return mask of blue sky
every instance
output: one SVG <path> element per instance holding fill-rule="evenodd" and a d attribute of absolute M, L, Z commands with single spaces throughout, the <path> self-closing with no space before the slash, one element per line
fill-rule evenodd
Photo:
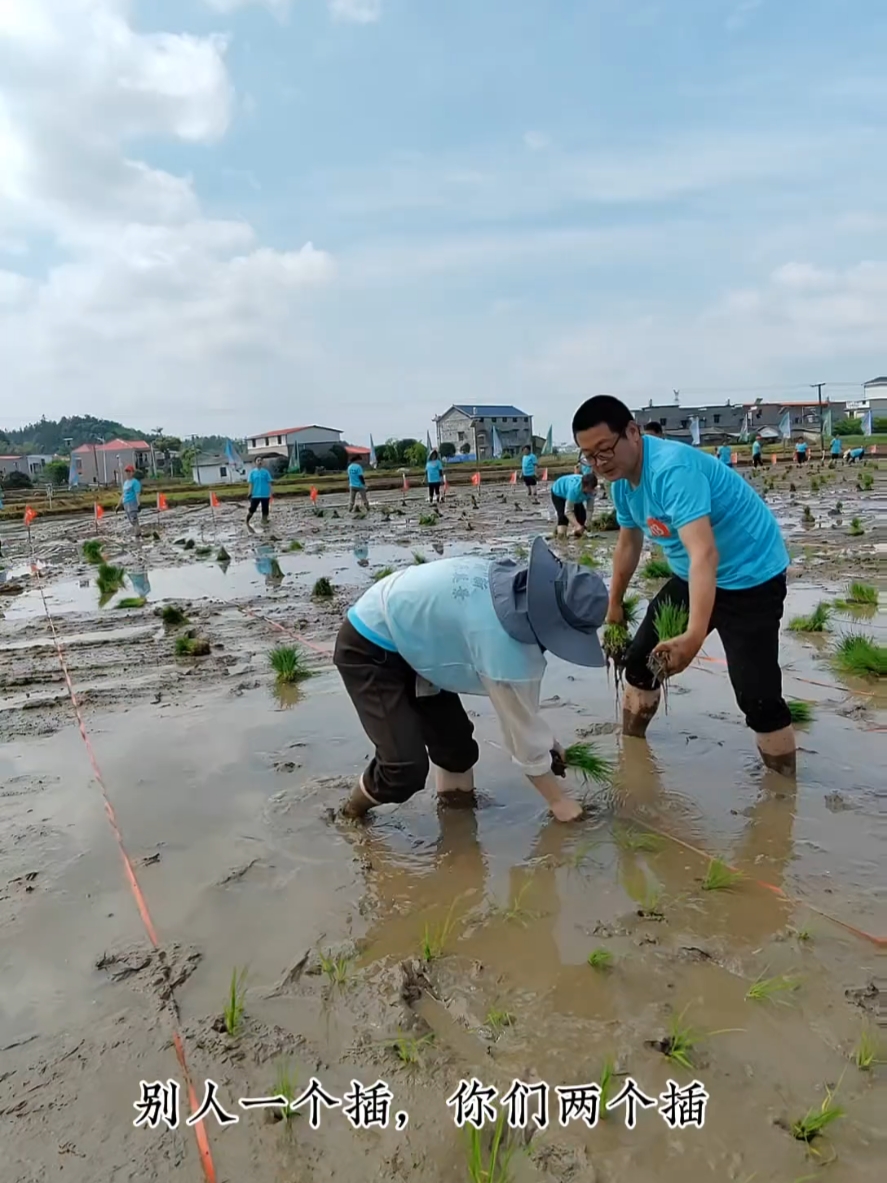
<path fill-rule="evenodd" d="M 546 6 L 535 0 L 178 0 L 30 0 L 12 0 L 13 17 L 0 17 L 0 142 L 20 165 L 0 188 L 0 345 L 13 356 L 0 424 L 80 410 L 183 432 L 245 432 L 332 418 L 352 439 L 424 433 L 434 415 L 455 401 L 516 402 L 563 437 L 578 400 L 605 390 L 637 406 L 680 389 L 685 403 L 767 394 L 802 397 L 808 382 L 829 381 L 837 398 L 887 368 L 887 165 L 885 161 L 887 10 L 872 0 L 670 0 L 567 0 Z"/>

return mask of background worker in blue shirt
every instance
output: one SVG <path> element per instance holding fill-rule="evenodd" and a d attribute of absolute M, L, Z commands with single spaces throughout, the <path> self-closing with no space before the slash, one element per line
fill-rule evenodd
<path fill-rule="evenodd" d="M 358 501 L 360 501 L 365 512 L 369 512 L 369 505 L 363 469 L 359 462 L 354 461 L 347 467 L 347 473 L 349 485 L 349 512 L 353 512 Z"/>
<path fill-rule="evenodd" d="M 796 455 L 796 463 L 801 464 L 806 463 L 808 459 L 808 446 L 806 441 L 801 440 L 796 445 L 795 451 Z"/>
<path fill-rule="evenodd" d="M 248 526 L 257 509 L 261 506 L 263 525 L 267 525 L 269 520 L 272 480 L 270 472 L 264 467 L 264 463 L 261 457 L 256 457 L 255 465 L 248 478 L 250 493 L 250 503 L 246 521 Z"/>
<path fill-rule="evenodd" d="M 732 450 L 730 445 L 725 443 L 718 448 L 718 458 L 720 462 L 730 466 L 732 463 Z"/>
<path fill-rule="evenodd" d="M 141 485 L 135 474 L 135 469 L 132 465 L 125 467 L 125 474 L 126 478 L 123 483 L 120 500 L 115 510 L 123 508 L 128 521 L 133 528 L 137 537 L 141 535 L 139 523 Z"/>
<path fill-rule="evenodd" d="M 538 459 L 530 445 L 524 445 L 521 460 L 521 468 L 522 478 L 527 490 L 528 496 L 534 500 L 538 500 L 537 483 L 537 469 Z"/>
<path fill-rule="evenodd" d="M 614 397 L 600 396 L 584 402 L 573 418 L 573 436 L 597 471 L 612 481 L 611 494 L 620 530 L 614 554 L 608 622 L 624 621 L 623 598 L 641 557 L 645 537 L 662 547 L 674 573 L 651 603 L 627 653 L 623 721 L 623 734 L 642 738 L 659 705 L 661 685 L 647 662 L 654 652 L 664 663 L 668 677 L 683 671 L 692 663 L 712 629 L 720 635 L 734 692 L 767 766 L 789 776 L 796 771 L 796 746 L 790 711 L 783 696 L 778 639 L 784 606 L 789 556 L 774 515 L 751 485 L 733 470 L 708 454 L 673 441 L 644 436 L 627 407 Z M 659 644 L 653 619 L 665 599 L 688 608 L 688 623 L 682 636 Z"/>
<path fill-rule="evenodd" d="M 442 461 L 436 449 L 432 449 L 428 456 L 426 464 L 426 479 L 428 487 L 429 499 L 429 504 L 439 504 L 441 489 L 444 477 Z"/>
<path fill-rule="evenodd" d="M 841 459 L 842 449 L 840 437 L 834 437 L 831 442 L 830 451 L 831 459 L 836 460 Z"/>
<path fill-rule="evenodd" d="M 753 467 L 757 468 L 762 465 L 762 446 L 760 438 L 756 438 L 753 442 L 752 447 L 752 459 Z"/>
<path fill-rule="evenodd" d="M 573 533 L 575 537 L 580 537 L 585 531 L 588 515 L 585 503 L 590 501 L 590 513 L 593 511 L 597 478 L 593 472 L 585 475 L 576 473 L 563 475 L 554 482 L 551 489 L 551 497 L 557 516 L 557 534 L 561 537 L 565 536 L 572 520 L 574 528 Z"/>

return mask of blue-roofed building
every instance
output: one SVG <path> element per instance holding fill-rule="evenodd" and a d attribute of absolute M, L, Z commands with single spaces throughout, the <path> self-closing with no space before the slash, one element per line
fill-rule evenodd
<path fill-rule="evenodd" d="M 493 427 L 496 429 L 504 454 L 517 455 L 525 444 L 533 444 L 532 416 L 512 405 L 477 404 L 455 404 L 436 419 L 438 448 L 448 443 L 453 445 L 457 454 L 474 454 L 479 459 L 488 459 L 493 457 Z"/>

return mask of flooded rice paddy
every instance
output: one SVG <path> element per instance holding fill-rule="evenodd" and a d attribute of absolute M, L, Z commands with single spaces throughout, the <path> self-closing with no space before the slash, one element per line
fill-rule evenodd
<path fill-rule="evenodd" d="M 617 766 L 613 792 L 593 792 L 590 817 L 573 827 L 553 822 L 505 755 L 488 702 L 467 699 L 481 744 L 478 810 L 438 809 L 431 790 L 359 827 L 332 817 L 368 757 L 367 741 L 326 657 L 344 610 L 383 569 L 464 552 L 520 555 L 537 532 L 551 532 L 547 503 L 484 487 L 477 507 L 467 492 L 450 499 L 437 526 L 421 526 L 422 501 L 393 499 L 357 522 L 331 497 L 321 518 L 296 502 L 274 501 L 270 530 L 251 536 L 238 509 L 145 512 L 141 545 L 114 521 L 104 535 L 109 560 L 125 568 L 128 582 L 99 608 L 94 569 L 80 555 L 93 526 L 79 519 L 34 524 L 36 575 L 19 529 L 3 537 L 7 574 L 0 645 L 0 1108 L 6 1181 L 199 1180 L 203 1168 L 184 1096 L 178 1127 L 134 1128 L 141 1082 L 183 1081 L 171 1039 L 180 1030 L 199 1103 L 209 1078 L 235 1124 L 205 1123 L 218 1181 L 470 1180 L 468 1138 L 447 1103 L 464 1079 L 516 1096 L 513 1081 L 549 1085 L 547 1123 L 531 1095 L 525 1127 L 506 1133 L 512 1157 L 487 1183 L 528 1180 L 786 1183 L 812 1176 L 857 1183 L 882 1179 L 887 1142 L 887 1061 L 885 683 L 838 677 L 828 654 L 842 632 L 887 636 L 887 613 L 835 611 L 825 635 L 783 633 L 786 695 L 812 703 L 812 721 L 801 729 L 798 785 L 763 771 L 733 700 L 716 636 L 674 687 L 646 742 L 621 739 L 613 687 L 604 674 L 551 661 L 544 701 L 561 742 L 587 737 Z M 794 558 L 786 620 L 840 597 L 853 577 L 878 586 L 883 598 L 883 475 L 867 464 L 876 481 L 869 492 L 842 470 L 812 493 L 824 471 L 764 477 Z M 40 588 L 61 641 L 93 750 L 162 951 L 147 939 L 63 679 Z M 561 1119 L 559 1087 L 602 1082 L 604 1106 L 632 1082 L 652 1102 L 627 1129 L 623 1102 L 589 1125 Z M 303 1092 L 314 1077 L 333 1103 L 313 1130 L 306 1110 L 284 1122 L 237 1099 Z M 389 1127 L 354 1129 L 343 1112 L 352 1083 L 386 1082 L 393 1097 Z M 703 1127 L 671 1128 L 658 1109 L 673 1080 L 681 1090 L 698 1081 L 709 1094 Z M 267 656 L 282 641 L 301 646 L 315 675 L 286 693 L 276 687 Z M 830 1101 L 843 1113 L 807 1144 L 791 1125 Z M 601 532 L 563 551 L 592 556 L 606 580 L 614 533 Z M 223 1015 L 234 972 L 246 972 L 235 1036 L 226 1031 Z M 206 657 L 176 656 L 175 639 L 188 631 L 210 643 Z M 711 856 L 743 874 L 727 888 L 711 889 Z M 169 603 L 183 608 L 188 622 L 172 628 L 154 613 Z M 332 601 L 311 595 L 322 575 L 334 584 Z M 860 1068 L 856 1054 L 870 1044 L 872 1063 Z"/>

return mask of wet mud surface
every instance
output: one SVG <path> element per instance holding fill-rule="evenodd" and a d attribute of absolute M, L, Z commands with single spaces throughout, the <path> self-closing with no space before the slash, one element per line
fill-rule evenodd
<path fill-rule="evenodd" d="M 4 1182 L 201 1179 L 201 1160 L 183 1096 L 179 1127 L 134 1128 L 141 1082 L 183 1081 L 172 1033 L 181 1033 L 199 1104 L 208 1078 L 235 1124 L 206 1123 L 218 1180 L 468 1180 L 466 1139 L 446 1101 L 472 1077 L 505 1095 L 515 1080 L 550 1085 L 548 1127 L 514 1131 L 513 1180 L 793 1180 L 812 1175 L 863 1183 L 884 1177 L 887 1065 L 858 1068 L 853 1053 L 866 1032 L 887 1061 L 885 950 L 851 929 L 887 938 L 884 684 L 839 679 L 827 659 L 836 635 L 856 628 L 884 641 L 885 613 L 835 614 L 826 636 L 783 634 L 786 693 L 814 704 L 814 720 L 801 730 L 798 785 L 762 771 L 732 697 L 717 637 L 674 686 L 645 743 L 620 737 L 613 688 L 602 671 L 577 670 L 552 659 L 544 704 L 563 743 L 588 735 L 618 767 L 614 793 L 595 795 L 589 817 L 573 827 L 550 821 L 531 787 L 509 766 L 488 702 L 468 699 L 481 746 L 477 811 L 439 808 L 432 789 L 360 826 L 333 818 L 369 753 L 353 712 L 325 656 L 345 609 L 380 569 L 467 551 L 516 554 L 549 525 L 545 499 L 533 508 L 509 489 L 483 489 L 477 509 L 465 492 L 445 507 L 438 526 L 419 526 L 419 499 L 353 523 L 339 503 L 337 517 L 275 502 L 270 531 L 254 538 L 235 509 L 175 511 L 144 521 L 140 548 L 117 521 L 107 529 L 107 555 L 137 577 L 103 608 L 80 546 L 91 534 L 80 520 L 35 529 L 37 577 L 20 533 L 3 537 L 8 580 L 23 590 L 1 598 L 0 678 L 0 1116 L 3 1124 Z M 851 469 L 815 495 L 792 473 L 767 494 L 791 545 L 794 564 L 786 620 L 842 593 L 852 576 L 885 588 L 876 517 L 884 512 L 883 476 L 870 466 L 876 484 L 862 493 Z M 393 1095 L 389 1128 L 354 1129 L 339 1106 L 323 1110 L 317 1130 L 304 1109 L 286 1121 L 237 1099 L 306 1089 L 314 1077 L 334 1100 L 383 1080 Z M 41 580 L 123 839 L 160 940 L 159 952 L 148 941 L 71 707 L 37 582 Z M 580 1120 L 561 1125 L 556 1087 L 597 1082 L 612 1064 L 611 1100 L 631 1077 L 654 1104 L 627 1130 L 622 1105 L 589 1129 Z M 702 1082 L 709 1096 L 704 1128 L 671 1129 L 656 1108 L 669 1082 Z M 303 636 L 315 675 L 287 696 L 276 691 L 267 653 L 288 634 Z M 789 1127 L 831 1093 L 845 1114 L 808 1146 Z M 245 971 L 242 1017 L 232 1037 L 222 1017 L 233 973 Z M 727 891 L 703 887 L 712 854 L 745 874 Z M 564 551 L 595 555 L 605 580 L 614 534 L 601 533 Z M 189 629 L 211 643 L 208 657 L 177 658 L 174 639 Z M 677 1025 L 689 1031 L 688 1068 L 666 1057 Z M 186 610 L 188 624 L 168 628 L 153 612 L 171 602 Z M 747 997 L 755 983 L 780 978 L 792 986 L 769 997 Z M 118 610 L 115 601 L 143 590 L 148 581 L 146 607 Z M 332 603 L 311 598 L 321 575 L 335 584 Z M 865 533 L 848 535 L 855 515 Z"/>

